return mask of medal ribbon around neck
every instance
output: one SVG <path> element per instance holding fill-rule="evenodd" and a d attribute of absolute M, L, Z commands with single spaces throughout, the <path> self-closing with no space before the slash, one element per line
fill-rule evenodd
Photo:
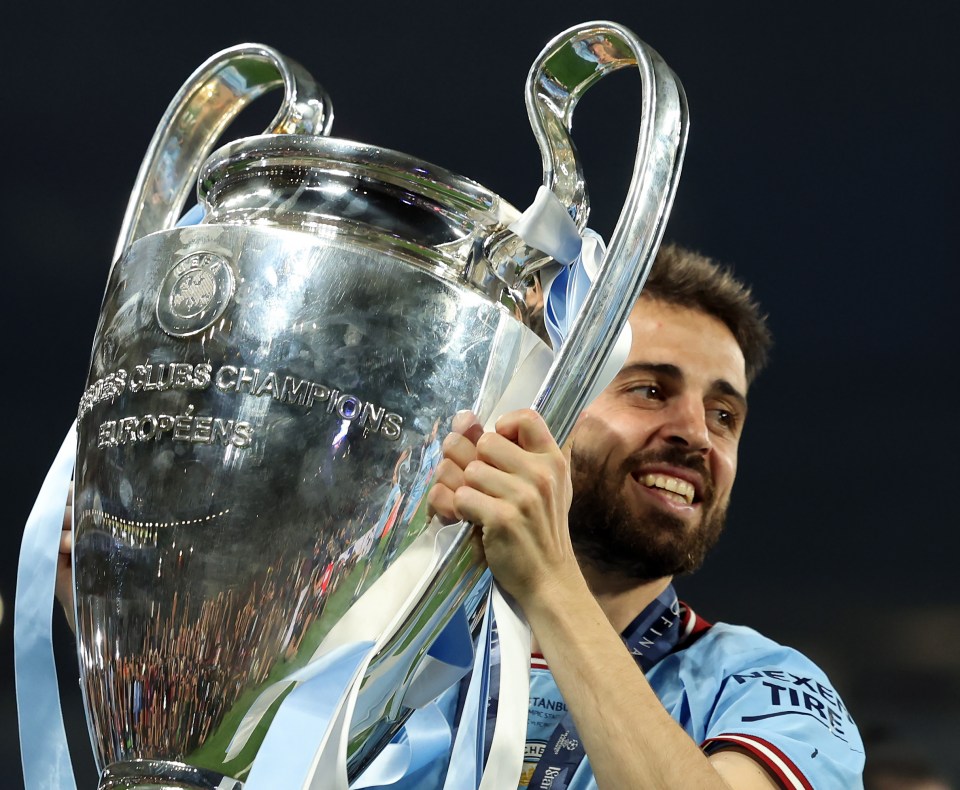
<path fill-rule="evenodd" d="M 672 586 L 668 586 L 621 634 L 622 639 L 643 672 L 648 672 L 656 663 L 676 649 L 680 641 L 680 604 Z M 569 710 L 550 736 L 528 786 L 528 790 L 565 790 L 586 754 Z"/>

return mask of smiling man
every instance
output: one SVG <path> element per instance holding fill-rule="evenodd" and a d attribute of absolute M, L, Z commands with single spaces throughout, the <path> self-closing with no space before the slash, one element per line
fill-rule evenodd
<path fill-rule="evenodd" d="M 736 473 L 738 447 L 746 416 L 748 386 L 764 365 L 771 338 L 748 289 L 706 258 L 669 245 L 660 252 L 643 294 L 631 314 L 632 349 L 620 373 L 580 417 L 563 449 L 556 445 L 539 415 L 527 410 L 507 414 L 486 434 L 470 414 L 459 415 L 444 445 L 445 457 L 430 495 L 433 509 L 445 518 L 464 518 L 478 525 L 485 555 L 496 580 L 521 606 L 534 635 L 526 756 L 520 788 L 563 790 L 646 788 L 862 788 L 863 748 L 853 721 L 824 674 L 804 656 L 739 625 L 708 624 L 676 600 L 672 577 L 696 570 L 721 534 Z"/>

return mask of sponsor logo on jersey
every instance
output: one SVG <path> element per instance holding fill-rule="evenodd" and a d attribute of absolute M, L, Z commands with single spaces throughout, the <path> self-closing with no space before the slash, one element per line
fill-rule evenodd
<path fill-rule="evenodd" d="M 768 669 L 733 675 L 732 679 L 740 685 L 759 684 L 771 710 L 741 717 L 743 722 L 754 722 L 781 716 L 796 715 L 811 717 L 827 729 L 836 737 L 846 742 L 844 726 L 853 721 L 838 694 L 831 688 L 824 685 L 817 679 L 777 669 Z"/>

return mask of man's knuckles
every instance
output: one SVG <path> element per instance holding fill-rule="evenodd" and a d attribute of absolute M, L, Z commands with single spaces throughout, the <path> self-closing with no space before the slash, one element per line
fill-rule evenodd
<path fill-rule="evenodd" d="M 503 450 L 505 443 L 504 437 L 496 433 L 488 432 L 481 435 L 476 442 L 476 454 L 479 459 L 490 462 L 497 458 Z"/>
<path fill-rule="evenodd" d="M 471 460 L 476 457 L 477 451 L 475 445 L 468 439 L 460 434 L 453 433 L 444 438 L 442 445 L 442 449 L 444 457 L 463 467 Z"/>
<path fill-rule="evenodd" d="M 463 484 L 464 478 L 463 468 L 450 458 L 445 458 L 440 461 L 435 472 L 434 481 L 434 487 L 441 485 L 454 489 Z"/>

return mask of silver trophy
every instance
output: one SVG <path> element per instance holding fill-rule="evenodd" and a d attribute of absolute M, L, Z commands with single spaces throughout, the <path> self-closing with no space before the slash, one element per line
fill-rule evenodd
<path fill-rule="evenodd" d="M 662 235 L 678 176 L 688 121 L 682 89 L 662 60 L 624 27 L 593 22 L 567 31 L 550 43 L 530 70 L 527 107 L 543 157 L 545 182 L 583 229 L 589 204 L 569 130 L 573 108 L 586 88 L 613 69 L 640 67 L 643 116 L 632 184 L 605 263 L 566 344 L 556 358 L 537 335 L 537 271 L 551 260 L 508 229 L 520 213 L 495 194 L 465 178 L 397 152 L 330 137 L 330 101 L 302 68 L 266 46 L 246 45 L 224 50 L 202 65 L 175 97 L 149 149 L 130 202 L 96 333 L 88 382 L 79 408 L 74 561 L 81 683 L 102 788 L 241 787 L 274 713 L 268 706 L 250 721 L 257 703 L 330 647 L 352 612 L 378 588 L 384 607 L 416 590 L 413 601 L 383 617 L 353 617 L 378 630 L 379 649 L 366 670 L 349 732 L 348 771 L 355 777 L 403 725 L 426 651 L 483 573 L 471 550 L 469 525 L 456 525 L 440 556 L 415 583 L 392 578 L 432 529 L 424 498 L 454 411 L 469 406 L 485 421 L 512 400 L 534 401 L 559 439 L 570 429 L 597 369 L 635 300 Z M 251 100 L 280 86 L 284 105 L 267 133 L 211 150 L 230 120 Z M 204 215 L 200 224 L 176 226 L 195 183 Z"/>

